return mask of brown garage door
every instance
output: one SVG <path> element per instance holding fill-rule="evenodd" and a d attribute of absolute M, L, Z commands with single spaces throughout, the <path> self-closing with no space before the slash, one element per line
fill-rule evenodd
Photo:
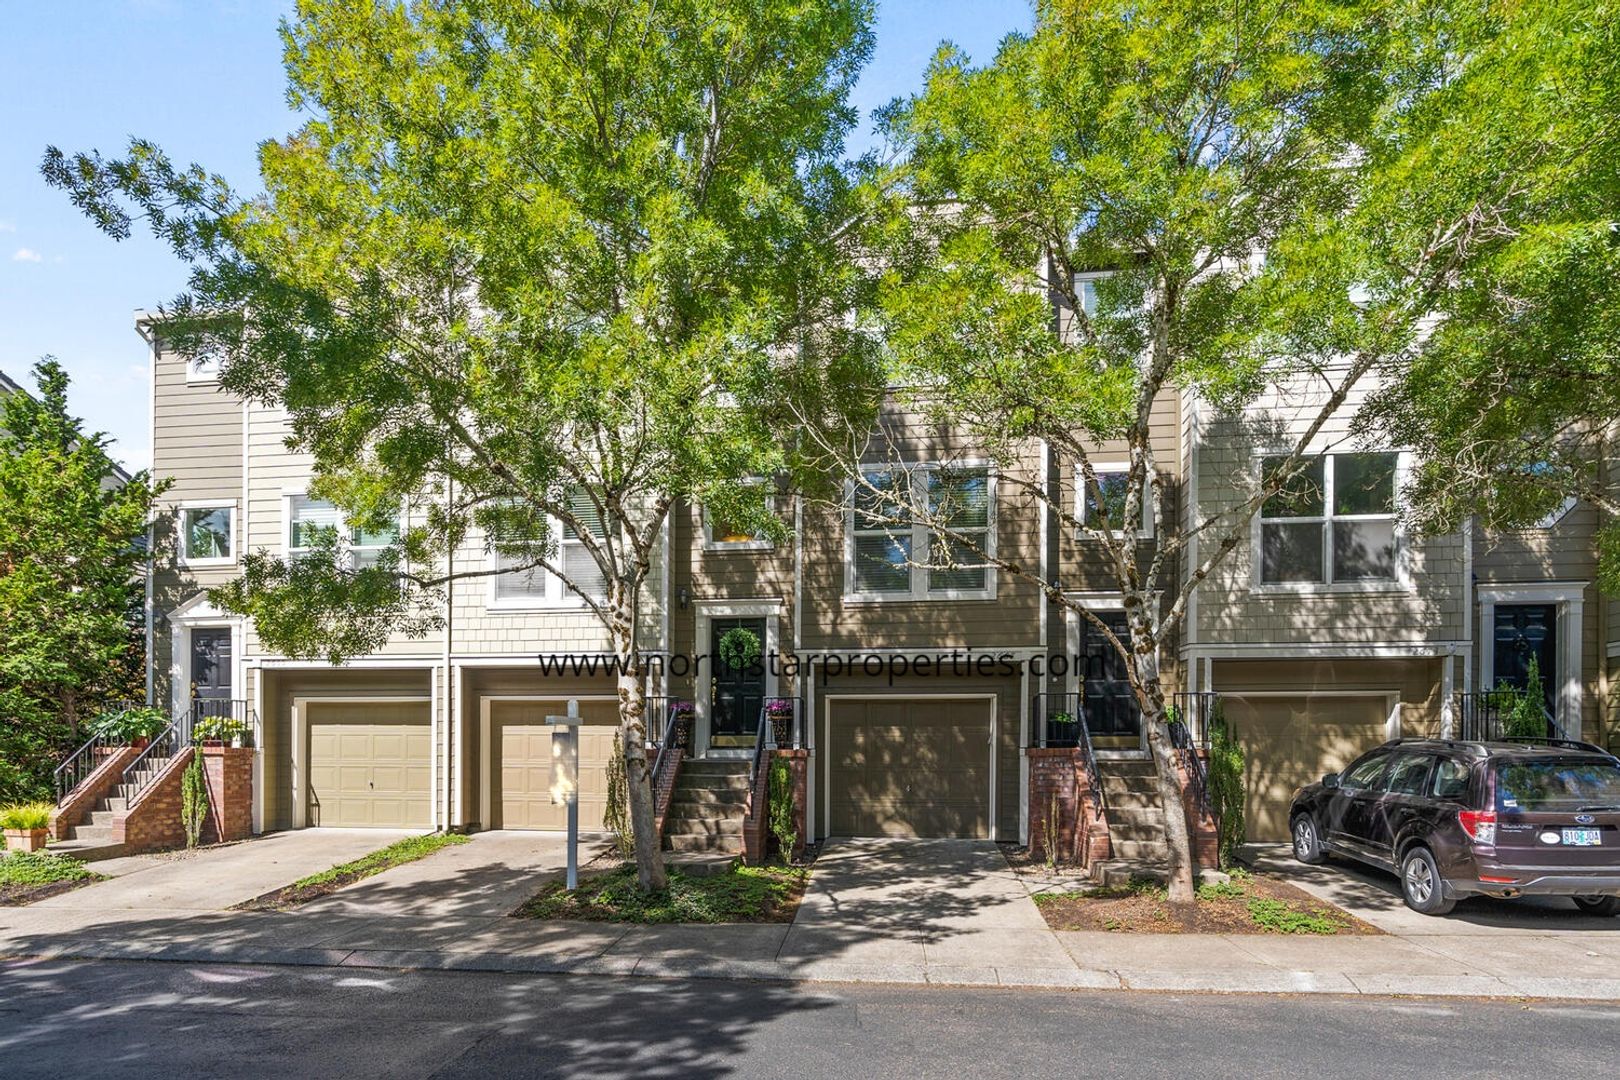
<path fill-rule="evenodd" d="M 491 768 L 493 828 L 529 830 L 566 829 L 566 806 L 551 802 L 552 728 L 545 724 L 546 716 L 566 713 L 566 700 L 547 701 L 499 701 L 491 703 L 491 745 L 497 756 Z M 580 732 L 579 786 L 579 820 L 581 830 L 601 830 L 606 799 L 606 768 L 617 732 L 617 701 L 584 701 L 579 704 L 585 723 Z"/>
<path fill-rule="evenodd" d="M 308 705 L 308 803 L 306 821 L 313 826 L 431 828 L 430 801 L 431 725 L 427 702 L 399 702 L 395 703 L 322 703 Z"/>
<path fill-rule="evenodd" d="M 829 789 L 831 833 L 835 835 L 985 838 L 989 835 L 990 734 L 992 705 L 989 701 L 914 698 L 890 700 L 834 700 L 830 702 Z"/>
<path fill-rule="evenodd" d="M 1227 717 L 1233 721 L 1246 755 L 1246 837 L 1252 841 L 1285 841 L 1289 834 L 1287 815 L 1295 791 L 1326 773 L 1339 771 L 1362 752 L 1386 740 L 1388 703 L 1384 696 L 1353 696 L 1312 695 L 1244 698 L 1240 693 L 1222 692 Z"/>

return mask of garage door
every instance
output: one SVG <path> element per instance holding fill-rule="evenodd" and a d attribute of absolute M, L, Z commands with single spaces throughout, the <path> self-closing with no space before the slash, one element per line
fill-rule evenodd
<path fill-rule="evenodd" d="M 497 756 L 490 771 L 494 788 L 491 795 L 494 828 L 529 830 L 566 829 L 566 806 L 551 802 L 552 728 L 545 724 L 546 716 L 566 713 L 566 700 L 549 701 L 491 702 L 491 747 Z M 601 830 L 606 799 L 606 771 L 618 725 L 617 701 L 581 701 L 580 710 L 585 722 L 580 731 L 579 787 L 579 820 L 581 829 Z"/>
<path fill-rule="evenodd" d="M 1337 772 L 1366 750 L 1385 741 L 1389 706 L 1386 697 L 1314 695 L 1244 698 L 1240 693 L 1222 692 L 1226 715 L 1233 721 L 1246 755 L 1246 833 L 1250 841 L 1275 841 L 1288 839 L 1288 812 L 1294 791 L 1330 772 Z"/>
<path fill-rule="evenodd" d="M 830 702 L 829 775 L 830 832 L 835 835 L 988 838 L 992 702 L 981 700 L 913 699 L 893 700 L 834 700 Z"/>
<path fill-rule="evenodd" d="M 400 702 L 396 703 L 324 703 L 307 705 L 308 747 L 307 823 L 313 826 L 431 828 L 430 801 L 431 726 L 427 702 Z"/>

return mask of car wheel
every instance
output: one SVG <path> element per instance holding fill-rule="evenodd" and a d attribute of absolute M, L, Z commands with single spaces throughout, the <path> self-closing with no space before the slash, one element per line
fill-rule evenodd
<path fill-rule="evenodd" d="M 1583 912 L 1591 915 L 1609 917 L 1620 913 L 1620 897 L 1612 896 L 1576 896 L 1572 898 L 1576 906 Z"/>
<path fill-rule="evenodd" d="M 1293 820 L 1291 829 L 1294 855 L 1297 860 L 1308 865 L 1315 865 L 1324 862 L 1324 855 L 1314 820 L 1309 813 L 1303 813 L 1296 816 Z"/>
<path fill-rule="evenodd" d="M 1433 856 L 1427 848 L 1415 847 L 1408 851 L 1402 859 L 1400 877 L 1403 896 L 1407 905 L 1414 910 L 1427 915 L 1445 915 L 1453 909 L 1455 902 L 1444 897 L 1441 876 Z"/>

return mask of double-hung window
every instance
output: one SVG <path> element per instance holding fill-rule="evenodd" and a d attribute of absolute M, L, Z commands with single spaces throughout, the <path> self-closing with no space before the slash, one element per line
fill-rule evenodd
<path fill-rule="evenodd" d="M 724 514 L 705 505 L 701 510 L 704 548 L 711 551 L 761 551 L 771 549 L 773 545 L 769 535 L 728 519 Z M 764 488 L 765 482 L 761 480 L 742 481 L 744 488 Z M 770 494 L 764 494 L 766 510 L 774 511 L 776 502 Z"/>
<path fill-rule="evenodd" d="M 1259 579 L 1262 584 L 1388 584 L 1397 581 L 1396 497 L 1398 453 L 1386 452 L 1324 455 L 1303 463 L 1276 494 L 1266 500 L 1259 515 Z M 1264 458 L 1261 479 L 1269 485 L 1287 461 L 1286 455 Z"/>
<path fill-rule="evenodd" d="M 503 571 L 494 577 L 493 600 L 497 606 L 516 607 L 540 606 L 557 607 L 580 605 L 584 603 L 579 594 L 565 585 L 563 577 L 531 563 L 543 549 L 541 537 L 536 534 L 509 533 L 500 537 L 494 554 L 497 568 Z M 549 534 L 557 539 L 553 563 L 576 587 L 598 602 L 606 597 L 606 582 L 601 570 L 573 523 L 554 518 L 549 520 Z M 606 537 L 605 528 L 594 503 L 584 491 L 575 491 L 569 497 L 569 512 L 597 541 Z"/>
<path fill-rule="evenodd" d="M 1128 464 L 1098 464 L 1092 466 L 1101 494 L 1101 507 L 1106 511 L 1109 529 L 1114 536 L 1121 535 L 1124 520 L 1129 468 Z M 1101 517 L 1098 511 L 1099 500 L 1096 493 L 1086 481 L 1084 471 L 1076 467 L 1075 478 L 1080 521 L 1088 528 L 1101 529 Z M 1153 485 L 1151 479 L 1145 479 L 1143 485 L 1141 519 L 1137 535 L 1142 538 L 1152 537 L 1154 528 Z"/>
<path fill-rule="evenodd" d="M 235 561 L 234 543 L 235 505 L 185 505 L 179 511 L 179 556 L 181 564 L 186 566 L 223 565 Z"/>
<path fill-rule="evenodd" d="M 398 542 L 400 531 L 398 519 L 376 530 L 349 526 L 338 508 L 330 501 L 305 495 L 293 495 L 288 498 L 287 517 L 288 524 L 287 550 L 290 557 L 296 559 L 308 554 L 325 530 L 333 530 L 340 540 L 340 549 L 345 553 L 352 568 L 361 569 L 375 566 L 386 549 Z"/>
<path fill-rule="evenodd" d="M 992 598 L 995 573 L 986 562 L 995 550 L 992 484 L 987 470 L 981 467 L 931 467 L 864 471 L 862 484 L 855 484 L 847 523 L 846 568 L 846 596 L 851 599 L 959 599 Z M 919 517 L 940 524 L 944 530 L 935 532 Z M 915 507 L 926 507 L 927 514 L 914 514 Z"/>

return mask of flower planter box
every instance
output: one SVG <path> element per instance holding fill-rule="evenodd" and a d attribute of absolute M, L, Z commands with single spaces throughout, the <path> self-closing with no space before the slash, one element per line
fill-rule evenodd
<path fill-rule="evenodd" d="M 45 849 L 50 829 L 40 828 L 27 830 L 6 829 L 4 832 L 7 851 L 35 852 Z"/>

